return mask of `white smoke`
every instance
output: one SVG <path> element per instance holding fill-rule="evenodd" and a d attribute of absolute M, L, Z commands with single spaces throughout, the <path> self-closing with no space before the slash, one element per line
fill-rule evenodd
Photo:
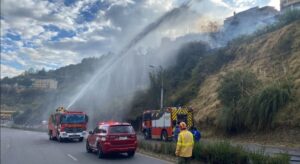
<path fill-rule="evenodd" d="M 140 90 L 144 90 L 148 88 L 149 84 L 149 79 L 148 75 L 151 70 L 148 65 L 162 66 L 165 69 L 172 65 L 176 57 L 178 51 L 183 43 L 194 41 L 205 41 L 209 43 L 211 47 L 219 47 L 224 45 L 228 40 L 232 39 L 231 35 L 222 35 L 212 36 L 211 32 L 218 33 L 210 28 L 214 27 L 218 30 L 223 22 L 221 15 L 224 17 L 230 14 L 231 10 L 224 5 L 217 5 L 209 0 L 195 1 L 187 1 L 178 7 L 169 11 L 145 27 L 130 39 L 126 38 L 120 39 L 123 41 L 127 40 L 127 44 L 123 43 L 119 45 L 125 45 L 124 48 L 115 48 L 121 49 L 119 53 L 107 55 L 102 65 L 100 65 L 96 73 L 88 77 L 83 84 L 72 90 L 69 94 L 64 96 L 54 104 L 64 105 L 70 108 L 85 110 L 88 114 L 93 122 L 99 121 L 99 119 L 122 119 L 136 92 Z M 237 29 L 233 32 L 240 36 L 242 30 Z M 162 43 L 163 38 L 171 38 L 166 40 L 167 44 Z M 243 28 L 252 28 L 251 26 L 247 27 L 243 26 Z"/>

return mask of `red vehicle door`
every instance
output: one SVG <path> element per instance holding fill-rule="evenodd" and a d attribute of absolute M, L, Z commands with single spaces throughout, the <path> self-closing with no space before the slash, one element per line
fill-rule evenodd
<path fill-rule="evenodd" d="M 99 128 L 97 127 L 93 130 L 93 134 L 89 135 L 88 141 L 90 146 L 94 148 L 97 146 L 96 143 L 96 139 L 99 132 Z"/>

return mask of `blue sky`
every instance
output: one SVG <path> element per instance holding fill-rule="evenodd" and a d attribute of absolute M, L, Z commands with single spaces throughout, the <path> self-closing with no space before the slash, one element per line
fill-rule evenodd
<path fill-rule="evenodd" d="M 84 58 L 94 56 L 99 56 L 109 52 L 115 52 L 121 47 L 140 30 L 145 26 L 169 10 L 181 4 L 185 0 L 79 0 L 50 0 L 46 1 L 34 0 L 2 0 L 1 5 L 1 78 L 8 76 L 10 77 L 18 75 L 30 68 L 39 69 L 45 68 L 46 70 L 55 69 L 70 64 L 78 63 Z M 209 18 L 219 20 L 231 15 L 233 11 L 241 11 L 251 7 L 270 5 L 279 8 L 279 0 L 201 0 L 194 0 L 196 5 L 192 9 L 206 8 L 205 13 L 210 13 Z M 171 37 L 187 34 L 186 30 L 181 30 L 182 26 L 178 26 L 172 30 L 165 28 L 156 36 Z M 216 11 L 223 12 L 221 17 L 216 15 Z M 196 28 L 187 30 L 195 33 Z M 203 11 L 195 11 L 202 14 Z"/>

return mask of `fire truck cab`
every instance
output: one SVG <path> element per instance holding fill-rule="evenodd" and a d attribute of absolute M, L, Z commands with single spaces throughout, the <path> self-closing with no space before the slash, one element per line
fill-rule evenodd
<path fill-rule="evenodd" d="M 48 131 L 49 139 L 52 140 L 57 140 L 61 142 L 68 139 L 68 140 L 72 140 L 77 139 L 81 142 L 86 134 L 87 127 L 88 117 L 84 112 L 76 111 L 69 111 L 64 108 L 64 107 L 60 107 L 56 109 L 56 112 L 50 115 L 48 123 Z"/>
<path fill-rule="evenodd" d="M 186 123 L 188 128 L 192 127 L 193 125 L 193 110 L 192 108 L 182 107 L 169 107 L 162 110 L 150 110 L 144 111 L 142 119 L 142 131 L 144 135 L 145 139 L 160 139 L 166 141 L 173 137 L 173 129 L 176 125 L 176 124 L 180 122 L 184 122 Z"/>

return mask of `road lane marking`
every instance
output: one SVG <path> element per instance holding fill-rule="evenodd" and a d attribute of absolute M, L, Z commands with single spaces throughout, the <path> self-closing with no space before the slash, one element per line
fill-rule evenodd
<path fill-rule="evenodd" d="M 68 154 L 66 155 L 75 161 L 77 161 L 77 159 L 73 156 L 70 154 Z"/>
<path fill-rule="evenodd" d="M 167 164 L 174 164 L 174 163 L 169 161 L 158 158 L 150 156 L 145 154 L 140 153 L 136 153 L 138 154 L 145 157 L 154 159 L 162 161 Z"/>

